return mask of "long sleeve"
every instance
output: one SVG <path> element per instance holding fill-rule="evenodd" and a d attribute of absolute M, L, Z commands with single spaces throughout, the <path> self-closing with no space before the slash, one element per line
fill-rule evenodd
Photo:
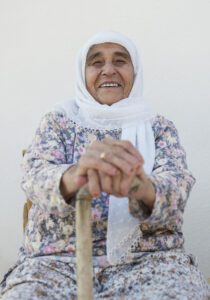
<path fill-rule="evenodd" d="M 48 113 L 43 118 L 32 142 L 25 154 L 22 165 L 23 172 L 22 187 L 25 192 L 27 197 L 34 203 L 38 205 L 42 210 L 64 217 L 68 215 L 73 208 L 72 206 L 67 204 L 60 193 L 60 181 L 63 174 L 72 164 L 73 150 L 74 132 L 71 131 L 69 137 L 64 137 L 63 134 L 69 132 L 65 130 L 66 122 L 65 117 L 57 113 Z M 68 143 L 64 142 L 68 139 Z"/>
<path fill-rule="evenodd" d="M 151 175 L 149 176 L 156 190 L 156 197 L 154 206 L 151 214 L 146 207 L 141 201 L 138 205 L 131 206 L 131 214 L 141 220 L 141 229 L 144 234 L 148 234 L 167 231 L 172 232 L 176 231 L 181 233 L 181 228 L 183 221 L 183 212 L 191 189 L 195 181 L 195 180 L 187 167 L 185 152 L 180 143 L 177 131 L 175 127 L 171 121 L 169 121 L 163 117 L 158 116 L 153 124 L 155 139 L 156 154 L 154 167 Z"/>

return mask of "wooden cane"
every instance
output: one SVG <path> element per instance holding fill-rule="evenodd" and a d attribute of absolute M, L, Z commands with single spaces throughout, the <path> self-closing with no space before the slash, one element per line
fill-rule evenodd
<path fill-rule="evenodd" d="M 87 186 L 83 186 L 77 194 L 76 205 L 76 250 L 77 272 L 77 300 L 93 300 L 93 282 L 92 259 L 92 238 L 91 215 L 91 203 L 92 197 L 89 192 Z"/>
<path fill-rule="evenodd" d="M 92 238 L 91 215 L 91 203 L 92 197 L 90 194 L 87 186 L 83 186 L 79 191 L 76 198 L 76 250 L 77 272 L 77 294 L 78 300 L 93 300 L 93 278 L 92 255 Z M 132 183 L 131 187 L 130 192 L 134 192 L 138 190 L 141 183 L 139 178 L 135 177 Z"/>

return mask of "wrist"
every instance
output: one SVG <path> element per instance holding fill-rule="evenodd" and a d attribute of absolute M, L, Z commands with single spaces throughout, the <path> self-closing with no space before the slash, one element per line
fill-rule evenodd
<path fill-rule="evenodd" d="M 141 201 L 142 202 L 151 210 L 152 210 L 155 202 L 156 192 L 155 193 L 155 188 L 151 180 L 147 177 L 143 182 L 142 180 L 142 184 L 137 192 L 133 195 L 137 201 Z"/>
<path fill-rule="evenodd" d="M 77 191 L 77 190 L 74 184 L 73 185 L 73 181 L 75 174 L 76 168 L 76 164 L 71 166 L 64 172 L 64 173 L 61 178 L 60 185 L 60 190 L 61 194 L 66 202 L 69 203 L 71 198 L 73 198 L 75 195 Z"/>

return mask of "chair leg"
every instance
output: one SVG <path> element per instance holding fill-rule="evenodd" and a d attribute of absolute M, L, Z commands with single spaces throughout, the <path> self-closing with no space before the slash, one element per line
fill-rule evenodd
<path fill-rule="evenodd" d="M 28 214 L 30 209 L 32 205 L 32 202 L 30 200 L 26 200 L 28 201 L 24 204 L 23 213 L 23 231 L 25 231 L 26 226 L 28 222 Z"/>

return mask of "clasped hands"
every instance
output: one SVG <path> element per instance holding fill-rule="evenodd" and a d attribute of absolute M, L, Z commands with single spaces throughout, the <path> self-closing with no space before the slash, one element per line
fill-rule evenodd
<path fill-rule="evenodd" d="M 63 174 L 60 187 L 61 193 L 65 199 L 69 199 L 77 193 L 81 186 L 88 184 L 89 191 L 94 198 L 99 197 L 100 193 L 103 192 L 114 195 L 117 197 L 128 197 L 132 181 L 135 176 L 138 176 L 141 181 L 141 187 L 131 196 L 143 201 L 151 208 L 152 208 L 155 196 L 154 188 L 151 182 L 146 175 L 143 168 L 144 160 L 141 154 L 137 150 L 129 141 L 119 140 L 115 140 L 107 138 L 101 141 L 94 141 L 87 147 L 85 153 L 80 158 L 77 164 L 71 167 Z"/>

